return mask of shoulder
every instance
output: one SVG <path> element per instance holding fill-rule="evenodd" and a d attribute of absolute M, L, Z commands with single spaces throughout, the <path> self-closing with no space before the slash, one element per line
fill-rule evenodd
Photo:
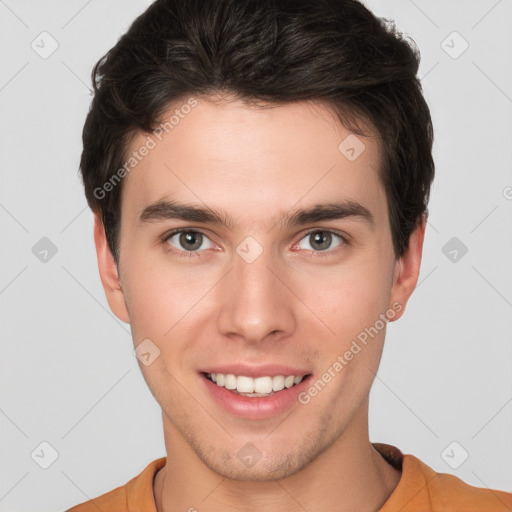
<path fill-rule="evenodd" d="M 454 475 L 445 473 L 439 473 L 417 458 L 412 455 L 404 455 L 403 470 L 406 477 L 403 487 L 405 498 L 412 507 L 406 506 L 402 512 L 418 510 L 417 506 L 423 506 L 428 504 L 430 510 L 437 512 L 512 512 L 512 493 L 489 488 L 470 485 Z"/>
<path fill-rule="evenodd" d="M 166 464 L 166 457 L 162 457 L 151 462 L 141 473 L 130 480 L 124 485 L 118 487 L 93 499 L 83 502 L 63 512 L 98 512 L 98 510 L 105 512 L 151 512 L 156 509 L 154 502 L 153 491 L 153 479 L 159 469 L 160 469 Z"/>
<path fill-rule="evenodd" d="M 400 481 L 379 512 L 394 512 L 398 510 L 404 512 L 512 512 L 512 493 L 489 488 L 472 486 L 456 476 L 450 474 L 437 472 L 412 454 L 404 454 L 395 446 L 374 442 L 374 446 L 393 467 L 400 470 L 402 475 Z"/>
<path fill-rule="evenodd" d="M 93 499 L 81 503 L 65 511 L 66 512 L 98 512 L 98 510 L 106 512 L 112 511 L 121 512 L 128 512 L 127 489 L 128 483 L 126 485 L 118 487 Z"/>
<path fill-rule="evenodd" d="M 484 487 L 478 487 L 470 485 L 454 475 L 443 473 L 434 473 L 434 475 L 429 483 L 429 490 L 432 495 L 432 502 L 439 506 L 440 510 L 468 512 L 508 512 L 512 511 L 512 493 Z"/>

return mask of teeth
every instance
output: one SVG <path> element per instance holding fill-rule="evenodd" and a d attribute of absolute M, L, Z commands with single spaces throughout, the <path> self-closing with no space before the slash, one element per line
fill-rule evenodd
<path fill-rule="evenodd" d="M 285 377 L 283 376 L 274 376 L 273 379 L 273 383 L 272 385 L 273 391 L 279 391 L 283 389 L 284 389 L 284 385 Z"/>
<path fill-rule="evenodd" d="M 255 397 L 260 396 L 267 396 L 273 392 L 277 392 L 298 384 L 303 380 L 304 376 L 298 376 L 290 375 L 286 376 L 282 375 L 272 377 L 268 376 L 253 378 L 246 376 L 238 376 L 231 374 L 212 373 L 206 375 L 219 386 L 231 390 L 235 390 L 242 395 Z"/>
<path fill-rule="evenodd" d="M 257 393 L 271 393 L 273 390 L 273 381 L 272 377 L 261 377 L 254 379 L 254 392 Z"/>
<path fill-rule="evenodd" d="M 238 392 L 247 393 L 253 393 L 254 391 L 254 379 L 244 376 L 238 376 L 237 379 L 237 384 L 236 388 Z M 219 385 L 218 381 L 216 385 Z"/>
<path fill-rule="evenodd" d="M 237 378 L 235 375 L 231 374 L 227 374 L 225 377 L 224 386 L 227 390 L 228 389 L 232 390 L 237 388 Z"/>
<path fill-rule="evenodd" d="M 284 384 L 286 388 L 289 388 L 293 386 L 295 378 L 293 377 L 295 376 L 287 376 L 284 381 Z"/>

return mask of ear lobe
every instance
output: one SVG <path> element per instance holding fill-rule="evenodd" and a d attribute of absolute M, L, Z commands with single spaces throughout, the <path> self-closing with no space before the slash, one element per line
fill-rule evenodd
<path fill-rule="evenodd" d="M 108 244 L 105 231 L 104 226 L 98 214 L 94 214 L 94 240 L 96 249 L 98 265 L 101 280 L 109 306 L 113 313 L 121 320 L 126 323 L 130 323 L 130 319 L 118 270 L 117 265 Z"/>
<path fill-rule="evenodd" d="M 408 247 L 404 254 L 395 264 L 394 275 L 389 305 L 390 309 L 393 303 L 397 302 L 401 304 L 402 308 L 391 321 L 395 321 L 403 315 L 406 305 L 416 286 L 420 271 L 423 244 L 426 225 L 426 216 L 422 215 L 421 219 L 414 230 L 411 234 Z"/>

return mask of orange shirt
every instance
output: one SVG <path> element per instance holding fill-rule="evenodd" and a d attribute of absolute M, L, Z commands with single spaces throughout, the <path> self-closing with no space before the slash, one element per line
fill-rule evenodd
<path fill-rule="evenodd" d="M 512 512 L 512 493 L 490 489 L 471 486 L 455 476 L 444 473 L 438 473 L 412 455 L 403 453 L 397 448 L 391 445 L 380 443 L 372 443 L 389 464 L 403 472 L 398 485 L 378 512 Z M 157 512 L 153 494 L 153 479 L 159 469 L 166 465 L 166 456 L 152 461 L 140 474 L 129 481 L 126 485 L 118 487 L 94 499 L 75 506 L 65 512 Z"/>

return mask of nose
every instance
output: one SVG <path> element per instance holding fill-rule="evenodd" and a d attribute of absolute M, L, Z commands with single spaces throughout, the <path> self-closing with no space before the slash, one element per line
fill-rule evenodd
<path fill-rule="evenodd" d="M 295 309 L 299 300 L 292 291 L 282 262 L 274 260 L 270 250 L 265 250 L 253 261 L 247 260 L 238 254 L 234 254 L 233 261 L 233 267 L 226 277 L 221 290 L 222 297 L 220 298 L 221 308 L 218 318 L 218 328 L 223 335 L 233 338 L 238 338 L 252 344 L 259 343 L 269 339 L 284 338 L 293 333 L 296 324 Z"/>

